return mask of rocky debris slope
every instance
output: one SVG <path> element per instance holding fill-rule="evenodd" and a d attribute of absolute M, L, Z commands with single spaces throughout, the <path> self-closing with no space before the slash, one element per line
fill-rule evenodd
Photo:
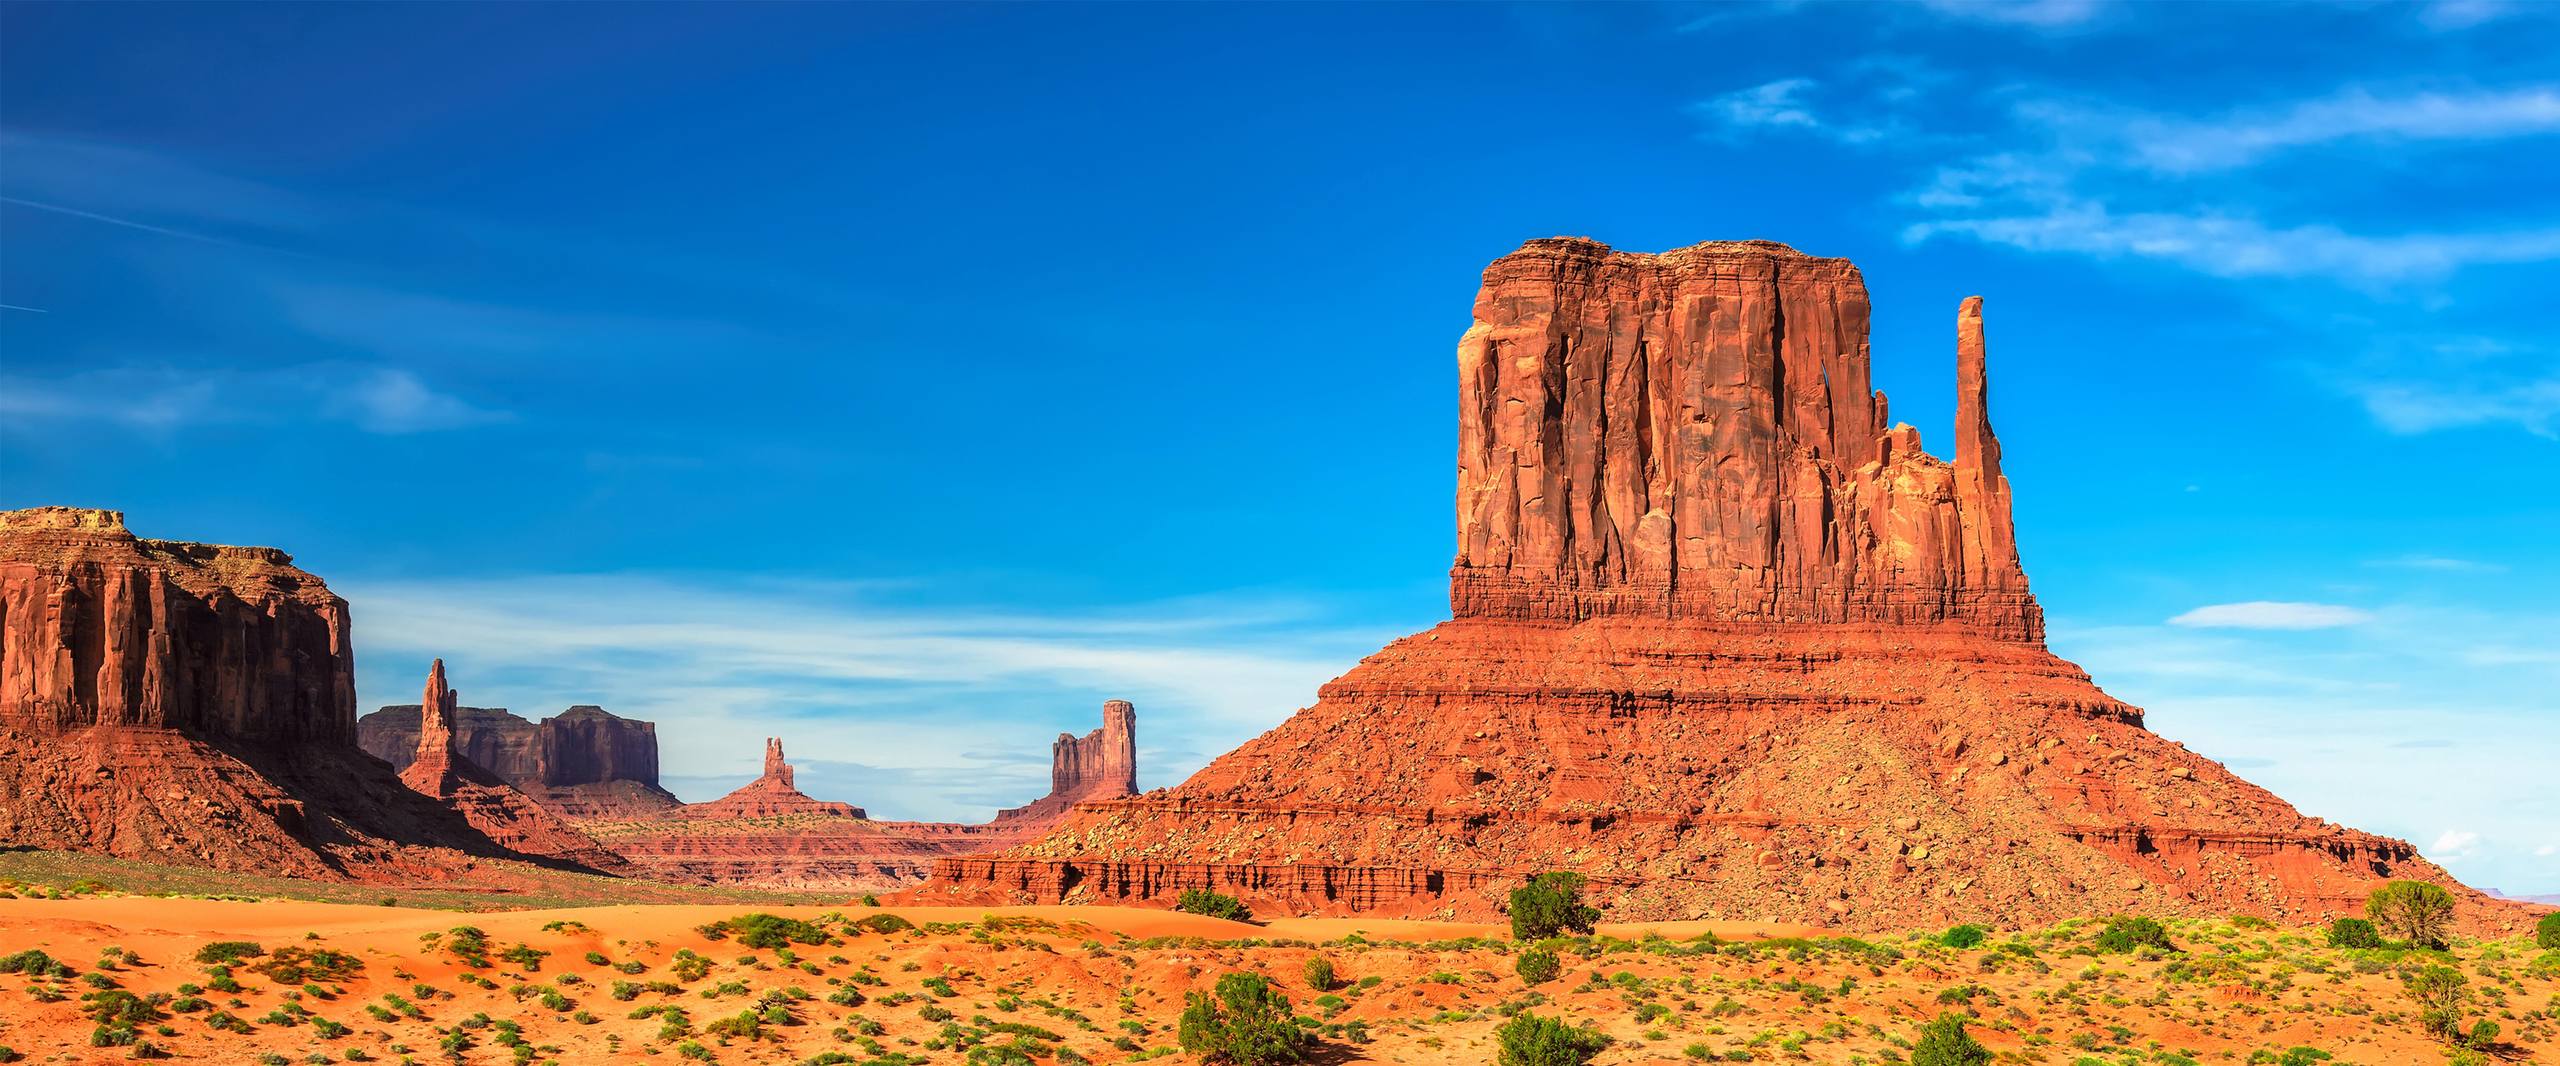
<path fill-rule="evenodd" d="M 519 852 L 560 858 L 604 872 L 630 872 L 629 865 L 501 778 L 459 754 L 454 726 L 459 696 L 448 686 L 444 663 L 439 659 L 433 661 L 425 684 L 415 754 L 398 778 L 411 790 L 446 804 L 494 841 Z"/>
<path fill-rule="evenodd" d="M 0 511 L 0 840 L 12 845 L 97 852 L 132 859 L 322 879 L 442 877 L 485 858 L 525 858 L 478 832 L 456 814 L 403 788 L 392 772 L 354 746 L 353 660 L 346 604 L 279 550 L 141 539 L 129 532 L 119 512 L 63 507 Z"/>
<path fill-rule="evenodd" d="M 1458 540 L 1450 622 L 1392 644 L 1320 690 L 1318 702 L 1169 791 L 1079 805 L 1049 834 L 999 855 L 939 860 L 920 901 L 1166 902 L 1183 888 L 1214 887 L 1286 912 L 1495 915 L 1506 890 L 1543 869 L 1583 871 L 1616 918 L 1727 917 L 1902 928 L 1981 918 L 2016 925 L 2111 911 L 2308 918 L 2351 911 L 2385 877 L 2452 881 L 2405 843 L 2322 823 L 2142 726 L 2142 716 L 2042 646 L 2042 616 L 2019 567 L 1988 406 L 1980 300 L 1959 308 L 1957 461 L 1932 458 L 1869 387 L 1866 290 L 1855 267 L 1767 242 L 1714 242 L 1656 256 L 1622 253 L 1585 239 L 1536 240 L 1489 266 L 1460 353 Z M 2491 922 L 2484 897 L 2465 895 L 2465 912 Z"/>
<path fill-rule="evenodd" d="M 1077 803 L 1091 800 L 1120 798 L 1137 794 L 1134 705 L 1124 700 L 1108 700 L 1103 705 L 1103 725 L 1081 737 L 1062 732 L 1053 744 L 1051 792 L 1031 804 L 998 812 L 998 823 L 1050 822 Z"/>
<path fill-rule="evenodd" d="M 578 705 L 535 724 L 502 708 L 454 708 L 456 748 L 462 757 L 499 777 L 553 811 L 571 818 L 632 817 L 675 808 L 681 802 L 659 785 L 655 723 L 622 718 L 593 705 Z M 358 741 L 367 751 L 403 770 L 416 754 L 421 708 L 417 705 L 388 705 L 357 720 Z"/>

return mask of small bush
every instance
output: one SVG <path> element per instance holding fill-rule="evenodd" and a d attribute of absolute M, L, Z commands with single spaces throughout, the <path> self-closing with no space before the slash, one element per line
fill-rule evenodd
<path fill-rule="evenodd" d="M 2385 943 L 2373 923 L 2367 919 L 2349 918 L 2339 918 L 2332 922 L 2327 932 L 2327 943 L 2332 948 L 2366 949 L 2383 947 Z"/>
<path fill-rule="evenodd" d="M 2369 895 L 2366 907 L 2367 915 L 2382 932 L 2417 947 L 2441 950 L 2449 946 L 2453 907 L 2452 895 L 2440 886 L 2421 881 L 2400 880 L 2387 883 Z"/>
<path fill-rule="evenodd" d="M 2099 951 L 2111 953 L 2126 953 L 2145 946 L 2164 952 L 2173 952 L 2177 950 L 2168 938 L 2165 927 L 2153 919 L 2135 916 L 2117 916 L 2109 919 L 2094 943 Z"/>
<path fill-rule="evenodd" d="M 2434 1038 L 2450 1041 L 2459 1040 L 2464 1034 L 2461 1022 L 2462 1012 L 2470 997 L 2466 976 L 2449 966 L 2429 965 L 2402 976 L 2404 992 L 2419 1006 L 2419 1027 Z"/>
<path fill-rule="evenodd" d="M 1199 1056 L 1203 1062 L 1242 1066 L 1296 1063 L 1304 1059 L 1310 1036 L 1296 1025 L 1290 1001 L 1259 974 L 1229 973 L 1219 977 L 1214 994 L 1189 993 L 1177 1030 L 1181 1049 Z"/>
<path fill-rule="evenodd" d="M 1583 903 L 1581 893 L 1586 881 L 1579 873 L 1552 872 L 1538 875 L 1526 885 L 1510 893 L 1510 913 L 1513 939 L 1521 941 L 1542 940 L 1568 932 L 1583 934 L 1592 933 L 1601 915 L 1600 911 Z"/>
<path fill-rule="evenodd" d="M 2535 942 L 2537 946 L 2546 949 L 2560 949 L 2560 911 L 2555 911 L 2543 916 L 2536 925 Z"/>
<path fill-rule="evenodd" d="M 699 927 L 697 931 L 715 941 L 734 936 L 746 947 L 764 949 L 780 949 L 794 943 L 816 945 L 827 943 L 828 937 L 823 929 L 809 922 L 759 912 L 747 914 Z"/>
<path fill-rule="evenodd" d="M 1910 1060 L 1911 1066 L 1982 1066 L 1993 1061 L 1993 1054 L 1965 1031 L 1965 1015 L 1947 1013 L 1941 1015 L 1924 1027 L 1913 1045 Z"/>
<path fill-rule="evenodd" d="M 239 941 L 212 942 L 199 949 L 193 956 L 195 963 L 217 965 L 232 964 L 244 959 L 262 956 L 265 952 L 261 945 L 253 942 Z"/>
<path fill-rule="evenodd" d="M 1558 1020 L 1523 1011 L 1495 1031 L 1498 1043 L 1497 1061 L 1500 1066 L 1583 1066 L 1610 1043 L 1610 1038 L 1593 1030 L 1570 1027 Z"/>
<path fill-rule="evenodd" d="M 1309 985 L 1313 990 L 1321 992 L 1331 990 L 1336 985 L 1336 974 L 1332 963 L 1326 958 L 1319 955 L 1310 958 L 1305 965 L 1304 974 Z"/>
<path fill-rule="evenodd" d="M 1204 889 L 1187 889 L 1180 894 L 1174 907 L 1178 911 L 1239 922 L 1251 922 L 1251 913 L 1247 906 L 1234 897 Z"/>
<path fill-rule="evenodd" d="M 1985 939 L 1986 931 L 1982 926 L 1970 924 L 1960 924 L 1949 929 L 1938 938 L 1939 943 L 1946 947 L 1956 949 L 1969 949 L 1979 946 Z"/>
<path fill-rule="evenodd" d="M 66 978 L 72 975 L 72 969 L 40 950 L 30 949 L 0 958 L 0 973 L 11 974 L 23 973 L 31 977 L 49 977 Z"/>
<path fill-rule="evenodd" d="M 879 914 L 862 919 L 851 924 L 866 928 L 875 933 L 886 934 L 912 930 L 916 927 L 912 922 L 896 914 Z"/>
<path fill-rule="evenodd" d="M 300 985 L 320 981 L 342 982 L 351 978 L 365 967 L 363 961 L 349 954 L 326 949 L 306 949 L 298 947 L 283 947 L 248 967 L 252 972 L 260 974 L 279 984 Z"/>
<path fill-rule="evenodd" d="M 1515 972 L 1525 984 L 1536 985 L 1553 980 L 1560 975 L 1562 967 L 1558 956 L 1553 952 L 1541 949 L 1530 949 L 1520 953 L 1515 963 Z"/>

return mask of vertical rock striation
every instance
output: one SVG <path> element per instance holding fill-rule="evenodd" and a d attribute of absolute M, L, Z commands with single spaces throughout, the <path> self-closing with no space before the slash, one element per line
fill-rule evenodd
<path fill-rule="evenodd" d="M 0 726 L 42 734 L 100 725 L 175 729 L 203 739 L 263 745 L 342 744 L 352 740 L 354 691 L 347 605 L 281 550 L 139 539 L 126 529 L 121 512 L 63 507 L 41 507 L 0 513 Z"/>
<path fill-rule="evenodd" d="M 1055 819 L 1079 801 L 1123 798 L 1137 793 L 1134 705 L 1124 700 L 1108 700 L 1103 705 L 1103 725 L 1081 737 L 1061 732 L 1052 747 L 1052 788 L 1047 795 L 1027 806 L 1000 811 L 997 823 L 1043 822 Z"/>
<path fill-rule="evenodd" d="M 1767 242 L 1714 242 L 1656 255 L 1623 254 L 1586 239 L 1534 240 L 1488 267 L 1458 354 L 1460 411 L 1451 621 L 1382 649 L 1319 690 L 1317 702 L 1168 791 L 1077 803 L 1042 837 L 997 855 L 939 860 L 920 902 L 1168 902 L 1184 888 L 1217 888 L 1279 911 L 1494 916 L 1506 891 L 1537 871 L 1576 869 L 1621 918 L 1725 917 L 1911 927 L 1970 919 L 2022 924 L 2111 911 L 2305 919 L 2353 911 L 2381 878 L 2451 879 L 2404 843 L 2321 822 L 2143 727 L 2141 715 L 2043 647 L 2043 618 L 2018 561 L 2000 447 L 1991 429 L 1980 299 L 1958 311 L 1956 461 L 1933 458 L 1870 387 L 1866 289 L 1855 267 Z M 2466 892 L 2465 914 L 2490 926 L 2514 915 Z"/>
<path fill-rule="evenodd" d="M 1870 388 L 1867 340 L 1869 301 L 1860 272 L 1846 260 L 1809 257 L 1772 241 L 1712 242 L 1657 255 L 1626 254 L 1585 239 L 1536 240 L 1489 266 L 1459 353 L 1458 550 L 1450 596 L 1455 617 L 1576 620 L 1609 615 L 1743 622 L 1951 624 L 2005 640 L 2040 640 L 2043 621 L 2016 560 L 2005 491 L 1979 392 L 1979 302 L 1975 300 L 1969 423 L 1954 474 L 1919 449 L 1917 435 L 1888 427 L 1886 397 Z M 1968 457 L 1988 457 L 1989 481 L 1965 475 Z"/>

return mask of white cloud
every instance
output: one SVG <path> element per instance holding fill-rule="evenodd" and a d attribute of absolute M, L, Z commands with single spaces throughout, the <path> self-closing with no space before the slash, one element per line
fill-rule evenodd
<path fill-rule="evenodd" d="M 2468 857 L 2483 840 L 2479 833 L 2469 831 L 2449 830 L 2440 835 L 2422 851 L 2426 856 L 2439 862 L 2452 862 Z"/>
<path fill-rule="evenodd" d="M 2169 624 L 2194 628 L 2222 628 L 2288 630 L 2310 630 L 2358 625 L 2371 621 L 2373 616 L 2364 611 L 2344 606 L 2302 602 L 2251 601 L 2200 607 L 2168 619 Z"/>
<path fill-rule="evenodd" d="M 2535 849 L 2534 853 L 2535 857 L 2547 857 L 2560 856 L 2560 845 L 2545 844 Z"/>
<path fill-rule="evenodd" d="M 1813 79 L 1798 77 L 1774 81 L 1720 95 L 1697 105 L 1698 110 L 1728 127 L 1740 129 L 1766 128 L 1819 129 L 1823 124 L 1809 109 L 1806 94 L 1818 84 Z"/>
<path fill-rule="evenodd" d="M 373 433 L 401 434 L 476 426 L 509 419 L 508 413 L 484 408 L 432 388 L 410 371 L 335 363 L 319 363 L 269 370 L 135 366 L 86 371 L 58 377 L 0 377 L 0 413 L 25 426 L 41 422 L 103 422 L 163 434 L 201 425 L 277 423 L 299 419 L 343 421 Z"/>

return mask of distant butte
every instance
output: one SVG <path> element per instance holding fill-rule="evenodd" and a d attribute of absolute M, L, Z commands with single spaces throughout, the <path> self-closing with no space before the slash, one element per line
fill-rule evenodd
<path fill-rule="evenodd" d="M 1584 872 L 1616 919 L 1751 918 L 1906 929 L 1968 919 L 2019 928 L 2089 914 L 2258 915 L 2294 922 L 2350 912 L 2386 877 L 2454 882 L 2405 843 L 2320 822 L 2143 726 L 2143 716 L 2045 648 L 2043 617 L 2018 560 L 2000 447 L 1991 425 L 1982 301 L 1958 308 L 1954 462 L 1930 456 L 1870 384 L 1869 295 L 1855 266 L 1766 241 L 1713 242 L 1648 256 L 1577 238 L 1533 240 L 1487 267 L 1458 351 L 1456 544 L 1448 622 L 1390 645 L 1320 690 L 1318 702 L 1169 790 L 1075 806 L 1049 834 L 996 856 L 940 859 L 920 902 L 1167 903 L 1189 887 L 1234 893 L 1274 912 L 1496 916 L 1509 889 L 1545 869 Z M 2469 921 L 2512 924 L 2517 913 L 2461 890 Z"/>

